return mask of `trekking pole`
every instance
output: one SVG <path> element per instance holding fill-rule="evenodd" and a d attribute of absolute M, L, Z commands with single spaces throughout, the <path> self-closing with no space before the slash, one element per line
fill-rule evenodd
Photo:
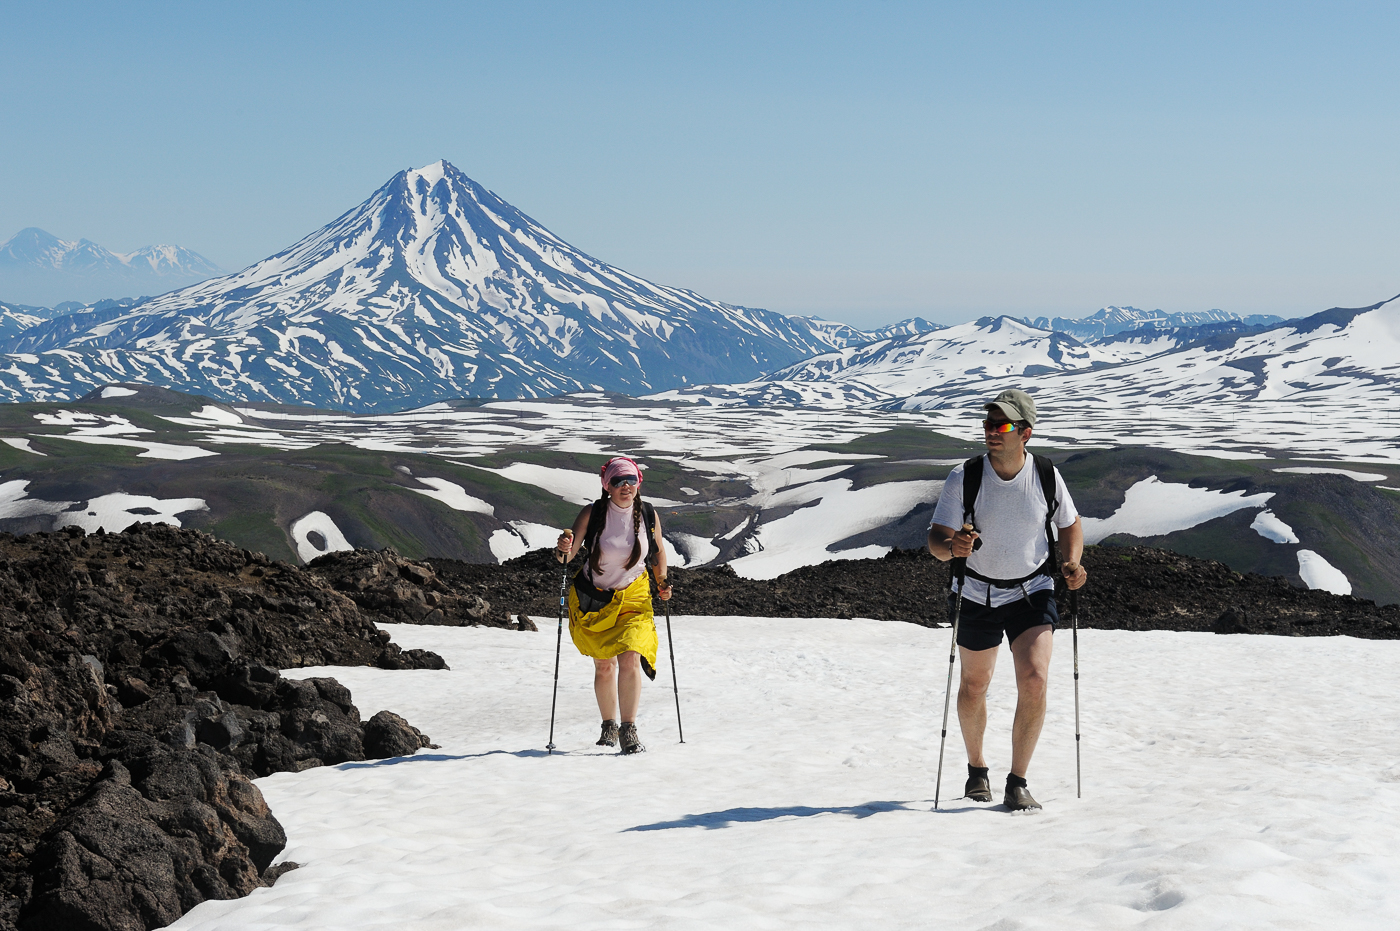
<path fill-rule="evenodd" d="M 1079 667 L 1077 638 L 1079 607 L 1078 590 L 1070 592 L 1071 602 L 1073 658 L 1073 669 L 1075 704 L 1076 776 L 1077 798 L 1082 798 L 1082 784 L 1080 754 L 1081 736 L 1080 730 Z"/>
<path fill-rule="evenodd" d="M 964 579 L 965 560 L 954 558 L 953 572 L 958 581 L 958 593 L 953 614 L 952 639 L 950 646 L 948 674 L 942 723 L 935 795 L 935 811 L 939 806 L 941 787 L 941 775 L 945 749 L 953 673 L 953 666 L 956 656 L 957 640 Z M 967 531 L 973 530 L 972 524 L 964 524 L 963 529 Z"/>
<path fill-rule="evenodd" d="M 556 644 L 556 659 L 554 671 L 554 682 L 551 709 L 549 741 L 547 745 L 547 753 L 552 756 L 552 751 L 556 748 L 553 740 L 556 708 L 557 704 L 557 692 L 562 641 L 562 630 L 567 596 L 568 578 L 568 561 L 564 560 L 560 593 L 558 630 Z"/>
<path fill-rule="evenodd" d="M 673 677 L 673 692 L 675 696 L 675 700 L 677 715 L 678 732 L 680 737 L 680 743 L 684 745 L 683 731 L 680 708 L 676 672 L 669 605 L 669 600 L 663 602 L 665 612 L 668 642 L 668 646 Z"/>

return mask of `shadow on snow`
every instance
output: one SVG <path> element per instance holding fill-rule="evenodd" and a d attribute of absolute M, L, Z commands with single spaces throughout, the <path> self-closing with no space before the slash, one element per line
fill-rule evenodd
<path fill-rule="evenodd" d="M 518 751 L 495 750 L 474 754 L 457 754 L 423 753 L 377 760 L 357 761 L 336 764 L 333 768 L 340 770 L 349 770 L 365 768 L 374 768 L 413 763 L 425 763 L 467 760 L 499 755 L 507 755 L 519 758 L 543 758 L 549 755 L 547 751 L 531 749 Z M 563 751 L 555 750 L 554 756 L 564 755 Z"/>
<path fill-rule="evenodd" d="M 922 810 L 909 807 L 911 802 L 873 801 L 862 805 L 829 807 L 792 806 L 769 808 L 735 808 L 722 811 L 688 815 L 680 819 L 636 826 L 623 830 L 627 832 L 650 831 L 697 827 L 709 829 L 724 828 L 736 823 L 762 822 L 787 817 L 808 817 L 825 814 L 846 814 L 862 819 L 881 812 Z"/>

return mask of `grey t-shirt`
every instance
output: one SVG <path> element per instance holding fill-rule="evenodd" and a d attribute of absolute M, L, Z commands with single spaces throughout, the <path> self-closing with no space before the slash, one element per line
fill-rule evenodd
<path fill-rule="evenodd" d="M 981 458 L 983 477 L 976 504 L 975 518 L 982 545 L 968 558 L 968 567 L 984 576 L 1001 579 L 1019 578 L 1036 570 L 1049 557 L 1049 546 L 1044 533 L 1047 505 L 1032 458 L 1029 453 L 1021 470 L 1009 481 L 1001 480 L 985 455 Z M 948 477 L 930 523 L 957 529 L 962 525 L 964 464 L 959 464 Z M 1022 588 L 995 588 L 969 577 L 963 594 L 978 603 L 999 606 L 1022 598 Z M 1070 527 L 1079 516 L 1061 475 L 1055 469 L 1056 495 L 1059 506 L 1054 522 L 1057 528 Z M 1026 593 L 1054 588 L 1052 579 L 1042 576 L 1025 584 Z"/>

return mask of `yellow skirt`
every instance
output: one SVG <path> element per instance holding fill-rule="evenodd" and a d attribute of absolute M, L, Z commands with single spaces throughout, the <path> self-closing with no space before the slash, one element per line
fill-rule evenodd
<path fill-rule="evenodd" d="M 569 628 L 574 644 L 583 655 L 599 659 L 609 659 L 633 650 L 641 655 L 644 669 L 649 678 L 654 679 L 658 646 L 648 575 L 644 573 L 625 589 L 616 593 L 611 602 L 599 611 L 588 613 L 581 612 L 576 590 L 571 584 L 568 590 Z"/>

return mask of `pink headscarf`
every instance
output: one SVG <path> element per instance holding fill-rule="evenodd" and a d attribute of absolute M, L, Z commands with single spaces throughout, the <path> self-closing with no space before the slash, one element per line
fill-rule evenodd
<path fill-rule="evenodd" d="M 604 490 L 609 488 L 611 480 L 615 477 L 625 475 L 635 475 L 638 479 L 638 485 L 640 486 L 642 479 L 640 467 L 633 459 L 620 455 L 609 460 L 601 469 L 601 482 Z"/>

